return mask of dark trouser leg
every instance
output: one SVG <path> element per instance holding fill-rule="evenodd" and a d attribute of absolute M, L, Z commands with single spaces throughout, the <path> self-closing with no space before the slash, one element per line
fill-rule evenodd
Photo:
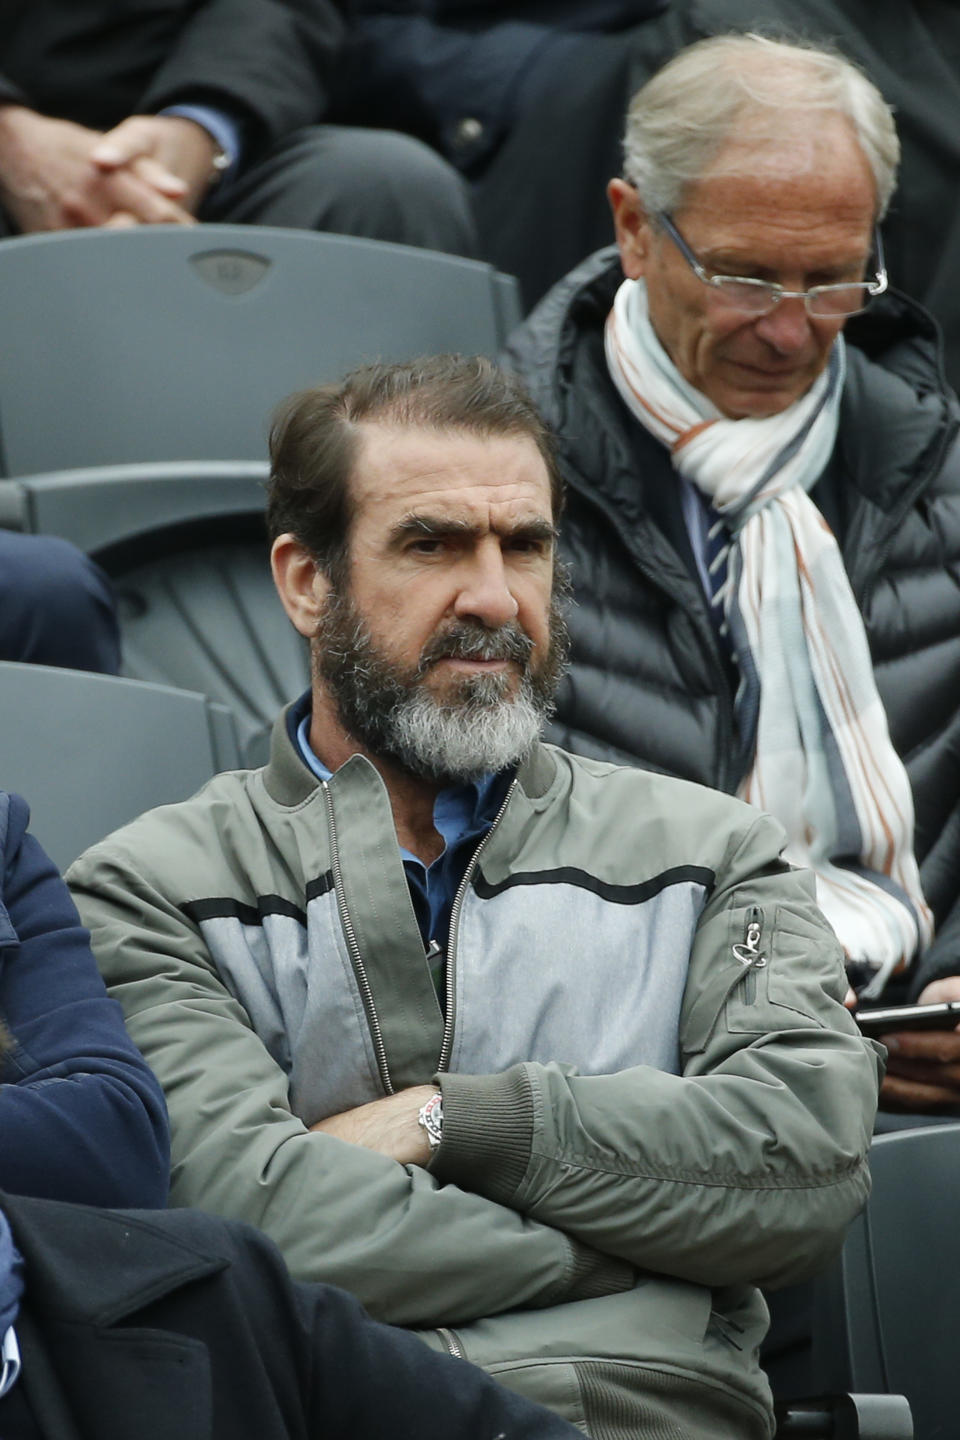
<path fill-rule="evenodd" d="M 0 658 L 116 674 L 120 666 L 120 643 L 112 593 L 105 575 L 87 556 L 63 539 L 0 531 Z"/>
<path fill-rule="evenodd" d="M 276 145 L 264 159 L 208 195 L 199 215 L 202 220 L 312 229 L 385 240 L 469 256 L 477 254 L 477 241 L 468 190 L 456 171 L 427 146 L 394 132 L 334 126 L 317 126 L 295 132 Z"/>
<path fill-rule="evenodd" d="M 608 180 L 621 171 L 620 150 L 631 60 L 624 35 L 559 35 L 538 59 L 525 81 L 521 109 L 507 137 L 475 180 L 474 195 L 484 256 L 501 269 L 519 277 L 526 309 L 532 306 L 552 284 L 594 250 L 613 241 L 613 228 L 605 193 Z"/>

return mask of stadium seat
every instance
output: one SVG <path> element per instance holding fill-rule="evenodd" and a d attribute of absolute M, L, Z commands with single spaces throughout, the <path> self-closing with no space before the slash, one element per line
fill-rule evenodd
<path fill-rule="evenodd" d="M 232 716 L 224 707 L 210 703 L 203 695 L 111 676 L 9 662 L 0 665 L 0 784 L 28 797 L 32 813 L 31 829 L 62 870 L 87 846 L 150 807 L 186 798 L 219 770 L 236 767 L 240 760 Z"/>
<path fill-rule="evenodd" d="M 816 1283 L 814 1310 L 814 1382 L 827 1388 L 898 1392 L 909 1399 L 918 1440 L 947 1440 L 960 1432 L 952 1381 L 960 1316 L 960 1234 L 956 1219 L 957 1196 L 960 1191 L 960 1123 L 905 1129 L 875 1137 L 871 1151 L 873 1189 L 867 1207 L 851 1227 L 838 1263 Z"/>
<path fill-rule="evenodd" d="M 266 462 L 177 462 L 171 465 L 102 467 L 30 477 L 0 485 L 0 522 L 18 521 L 17 528 L 66 536 L 92 555 L 112 578 L 117 595 L 126 676 L 202 693 L 230 707 L 236 719 L 242 763 L 253 765 L 266 761 L 271 723 L 284 704 L 301 693 L 309 683 L 309 650 L 285 617 L 271 581 L 263 517 Z"/>
<path fill-rule="evenodd" d="M 0 248 L 0 475 L 17 476 L 91 467 L 191 460 L 226 461 L 265 459 L 265 419 L 278 400 L 298 388 L 334 378 L 361 362 L 449 351 L 494 355 L 520 316 L 517 282 L 480 262 L 395 244 L 300 230 L 208 225 L 197 227 L 144 227 L 128 231 L 84 230 L 10 238 Z"/>
<path fill-rule="evenodd" d="M 256 766 L 267 761 L 272 723 L 282 707 L 309 686 L 309 649 L 285 615 L 272 583 L 261 516 L 236 516 L 212 526 L 198 523 L 149 537 L 149 548 L 138 561 L 134 550 L 103 557 L 117 590 L 125 673 L 146 680 L 203 691 L 210 699 L 227 705 L 235 717 L 243 765 Z"/>

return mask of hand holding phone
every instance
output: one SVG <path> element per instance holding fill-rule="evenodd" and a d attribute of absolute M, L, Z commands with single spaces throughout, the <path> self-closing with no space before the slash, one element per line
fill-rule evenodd
<path fill-rule="evenodd" d="M 888 1049 L 887 1070 L 881 1093 L 882 1109 L 919 1114 L 960 1114 L 960 976 L 952 976 L 930 983 L 915 1005 L 864 1008 L 855 1013 L 864 1033 L 881 1039 Z"/>

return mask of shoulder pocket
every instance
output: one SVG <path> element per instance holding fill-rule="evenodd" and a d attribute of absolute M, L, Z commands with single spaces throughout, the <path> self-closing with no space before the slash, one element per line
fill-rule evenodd
<path fill-rule="evenodd" d="M 809 920 L 790 906 L 777 905 L 772 915 L 764 911 L 756 954 L 752 955 L 744 942 L 731 938 L 731 947 L 743 964 L 742 982 L 732 988 L 727 1001 L 727 1027 L 732 1033 L 761 1034 L 772 1031 L 825 1025 L 825 989 L 832 998 L 842 999 L 843 970 L 838 943 L 824 927 Z"/>

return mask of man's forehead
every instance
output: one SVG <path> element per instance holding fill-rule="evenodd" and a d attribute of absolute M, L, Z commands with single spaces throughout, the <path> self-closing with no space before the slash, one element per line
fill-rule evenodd
<path fill-rule="evenodd" d="M 699 195 L 718 190 L 727 179 L 740 183 L 754 193 L 758 204 L 765 200 L 774 206 L 781 194 L 797 191 L 812 208 L 819 202 L 830 203 L 832 191 L 852 186 L 858 191 L 875 189 L 875 181 L 866 156 L 847 117 L 836 112 L 806 111 L 796 114 L 786 114 L 779 125 L 765 124 L 760 130 L 745 121 L 741 129 L 735 127 L 719 147 L 701 179 L 690 184 L 678 211 L 696 203 Z"/>
<path fill-rule="evenodd" d="M 544 460 L 532 437 L 523 434 L 485 435 L 462 429 L 434 429 L 422 426 L 366 422 L 358 427 L 360 438 L 352 485 L 355 505 L 359 514 L 374 507 L 391 513 L 445 510 L 464 516 L 473 511 L 489 507 L 531 510 L 551 514 L 550 479 Z"/>
<path fill-rule="evenodd" d="M 781 146 L 753 145 L 748 139 L 732 141 L 722 149 L 703 178 L 689 186 L 673 217 L 689 242 L 704 255 L 718 249 L 725 253 L 751 255 L 758 245 L 775 251 L 779 245 L 788 258 L 799 244 L 806 258 L 829 264 L 831 259 L 855 261 L 864 259 L 871 247 L 876 207 L 876 186 L 865 155 L 850 133 L 842 130 L 827 149 L 786 138 Z"/>

